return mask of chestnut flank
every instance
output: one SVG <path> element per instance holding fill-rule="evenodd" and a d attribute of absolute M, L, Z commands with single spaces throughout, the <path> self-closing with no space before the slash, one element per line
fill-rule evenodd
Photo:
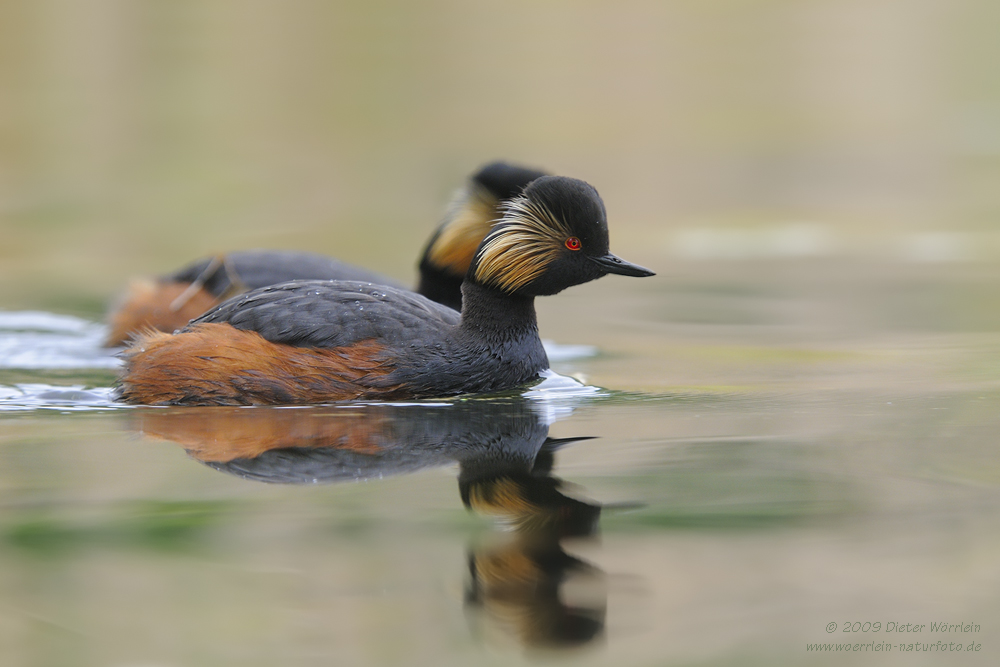
<path fill-rule="evenodd" d="M 256 332 L 239 330 L 227 324 L 205 323 L 174 335 L 153 332 L 138 338 L 124 354 L 125 370 L 119 381 L 119 398 L 127 403 L 157 405 L 239 405 L 310 404 L 367 398 L 381 399 L 405 397 L 407 392 L 386 382 L 386 376 L 394 370 L 383 347 L 370 339 L 339 348 L 307 348 L 269 342 Z"/>

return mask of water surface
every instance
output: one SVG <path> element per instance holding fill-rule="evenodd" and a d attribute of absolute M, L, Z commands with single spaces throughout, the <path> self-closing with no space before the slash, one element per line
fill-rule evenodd
<path fill-rule="evenodd" d="M 567 344 L 597 344 L 552 362 L 562 375 L 524 393 L 404 404 L 348 404 L 302 408 L 134 408 L 113 403 L 114 355 L 97 347 L 101 325 L 46 313 L 0 313 L 0 537 L 3 659 L 10 664 L 514 664 L 560 653 L 573 664 L 991 664 L 1000 649 L 1000 511 L 998 351 L 989 315 L 957 307 L 955 319 L 925 317 L 926 301 L 905 298 L 922 284 L 899 271 L 829 267 L 823 281 L 793 264 L 738 281 L 693 265 L 666 283 L 622 294 L 601 282 L 584 295 L 569 291 L 541 314 L 543 332 Z M 966 265 L 935 273 L 941 298 L 974 297 L 988 276 Z M 869 649 L 814 656 L 816 643 L 869 644 Z M 942 657 L 939 643 L 981 644 L 980 651 Z M 576 311 L 577 322 L 604 322 L 581 329 L 565 315 L 585 299 L 601 312 Z"/>

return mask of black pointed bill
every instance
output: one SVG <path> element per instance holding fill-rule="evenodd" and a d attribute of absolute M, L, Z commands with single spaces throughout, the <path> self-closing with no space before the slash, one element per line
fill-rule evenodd
<path fill-rule="evenodd" d="M 547 450 L 554 451 L 566 445 L 578 442 L 596 438 L 596 436 L 582 436 L 580 437 L 556 438 L 547 437 L 543 444 L 542 448 Z"/>
<path fill-rule="evenodd" d="M 621 275 L 639 277 L 646 277 L 655 275 L 654 272 L 641 266 L 628 262 L 610 253 L 599 257 L 590 257 L 589 259 L 597 264 L 606 272 Z"/>

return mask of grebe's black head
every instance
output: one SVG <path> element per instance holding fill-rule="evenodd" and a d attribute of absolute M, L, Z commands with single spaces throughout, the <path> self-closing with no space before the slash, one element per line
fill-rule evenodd
<path fill-rule="evenodd" d="M 458 191 L 449 206 L 443 221 L 432 237 L 424 251 L 419 266 L 421 278 L 418 291 L 434 300 L 457 309 L 461 306 L 461 286 L 477 248 L 494 223 L 503 216 L 505 202 L 521 193 L 524 187 L 537 178 L 544 176 L 545 172 L 497 161 L 486 165 L 472 175 L 466 185 Z"/>
<path fill-rule="evenodd" d="M 655 275 L 652 271 L 625 261 L 610 253 L 605 207 L 596 190 L 584 181 L 565 177 L 547 176 L 532 181 L 520 196 L 508 201 L 504 218 L 495 225 L 480 245 L 469 271 L 468 278 L 476 283 L 510 293 L 531 296 L 552 295 L 572 285 L 584 283 L 611 273 L 640 277 Z"/>

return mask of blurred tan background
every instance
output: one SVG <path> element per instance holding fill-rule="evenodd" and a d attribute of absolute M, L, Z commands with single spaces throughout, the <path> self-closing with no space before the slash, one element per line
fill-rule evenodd
<path fill-rule="evenodd" d="M 526 1 L 0 0 L 0 309 L 42 309 L 96 318 L 131 275 L 169 271 L 198 256 L 235 248 L 278 247 L 326 252 L 410 281 L 417 255 L 454 188 L 480 164 L 500 157 L 587 179 L 608 203 L 613 251 L 659 272 L 647 281 L 610 277 L 539 302 L 541 333 L 559 342 L 595 344 L 603 354 L 557 367 L 598 386 L 643 393 L 591 403 L 552 427 L 553 438 L 598 436 L 560 451 L 556 472 L 596 500 L 646 508 L 604 514 L 602 545 L 582 548 L 610 577 L 607 644 L 584 664 L 793 664 L 832 620 L 981 621 L 984 633 L 981 665 L 996 663 L 1000 545 L 997 448 L 1000 344 L 1000 3 L 993 0 L 546 0 Z M 33 409 L 4 415 L 0 472 L 0 662 L 7 664 L 400 664 L 522 664 L 482 650 L 462 608 L 466 544 L 485 529 L 462 508 L 451 468 L 368 483 L 302 487 L 254 485 L 194 462 L 176 445 L 139 436 L 125 409 L 63 414 Z M 15 369 L 0 377 L 0 388 L 35 383 L 110 385 L 111 371 Z M 895 665 L 941 664 L 901 654 Z M 839 656 L 822 664 L 858 664 Z"/>
<path fill-rule="evenodd" d="M 417 254 L 452 191 L 479 164 L 500 157 L 587 179 L 606 197 L 616 252 L 662 271 L 693 261 L 846 255 L 895 262 L 969 262 L 1000 255 L 1000 38 L 1000 5 L 986 0 L 817 0 L 472 2 L 178 1 L 174 2 L 9 0 L 0 4 L 0 308 L 39 308 L 96 316 L 130 275 L 170 270 L 199 255 L 234 248 L 281 247 L 328 252 L 409 281 Z"/>

